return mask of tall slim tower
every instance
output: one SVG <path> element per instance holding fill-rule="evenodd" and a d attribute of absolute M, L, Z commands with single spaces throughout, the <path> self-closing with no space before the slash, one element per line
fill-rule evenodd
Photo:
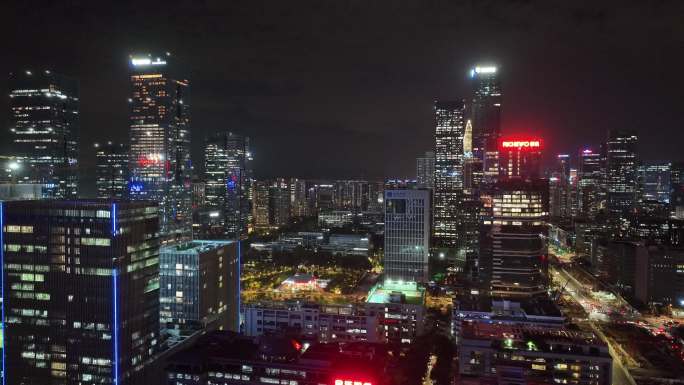
<path fill-rule="evenodd" d="M 252 157 L 249 147 L 249 138 L 244 136 L 225 131 L 217 134 L 207 139 L 205 147 L 205 207 L 209 214 L 207 220 L 213 226 L 221 229 L 213 236 L 219 236 L 231 239 L 238 239 L 246 235 L 251 213 L 249 198 L 249 193 L 251 189 L 251 163 Z"/>
<path fill-rule="evenodd" d="M 452 259 L 456 258 L 460 244 L 459 231 L 460 208 L 463 201 L 463 181 L 465 119 L 464 121 L 465 104 L 461 101 L 449 101 L 443 102 L 437 101 L 435 105 L 436 122 L 435 139 L 435 159 L 433 229 L 434 240 L 433 245 L 438 251 L 437 252 Z"/>
<path fill-rule="evenodd" d="M 427 151 L 423 155 L 418 157 L 416 162 L 417 170 L 417 182 L 419 188 L 425 188 L 433 190 L 434 188 L 435 166 L 435 155 L 434 151 Z"/>
<path fill-rule="evenodd" d="M 155 203 L 102 200 L 32 200 L 0 203 L 0 227 L 2 231 L 2 260 L 4 301 L 3 305 L 6 384 L 112 384 L 127 385 L 152 383 L 146 375 L 160 343 L 159 312 L 159 251 L 157 207 Z"/>
<path fill-rule="evenodd" d="M 124 144 L 116 143 L 110 141 L 102 144 L 95 142 L 94 147 L 96 151 L 96 174 L 97 198 L 115 198 L 120 199 L 127 198 L 128 194 L 129 157 L 128 148 Z"/>
<path fill-rule="evenodd" d="M 131 94 L 129 99 L 130 111 L 129 119 L 130 129 L 130 163 L 131 180 L 129 186 L 130 198 L 134 200 L 151 200 L 160 202 L 161 233 L 165 239 L 181 239 L 190 237 L 192 224 L 191 206 L 190 120 L 188 98 L 189 81 L 178 75 L 172 64 L 170 54 L 155 56 L 150 54 L 130 56 L 130 65 Z"/>
<path fill-rule="evenodd" d="M 607 197 L 607 206 L 609 214 L 615 217 L 619 217 L 628 212 L 632 209 L 637 201 L 638 183 L 638 162 L 637 145 L 638 139 L 635 132 L 626 130 L 610 130 L 608 140 L 606 144 L 606 175 Z"/>
<path fill-rule="evenodd" d="M 483 171 L 486 178 L 497 178 L 499 169 L 498 162 L 498 144 L 501 128 L 501 107 L 502 93 L 497 66 L 481 66 L 477 65 L 469 71 L 472 82 L 472 97 L 470 101 L 470 117 L 473 126 L 472 141 L 472 147 L 473 155 L 483 161 Z"/>
<path fill-rule="evenodd" d="M 578 184 L 578 214 L 583 217 L 592 218 L 596 215 L 602 206 L 603 198 L 604 175 L 602 165 L 602 157 L 600 153 L 588 148 L 584 148 L 579 155 Z"/>
<path fill-rule="evenodd" d="M 79 89 L 77 81 L 47 70 L 39 72 L 25 71 L 10 74 L 9 82 L 10 104 L 10 123 L 8 139 L 12 141 L 13 154 L 17 162 L 17 183 L 42 184 L 42 197 L 76 199 L 78 192 L 77 160 L 78 154 L 79 107 Z"/>

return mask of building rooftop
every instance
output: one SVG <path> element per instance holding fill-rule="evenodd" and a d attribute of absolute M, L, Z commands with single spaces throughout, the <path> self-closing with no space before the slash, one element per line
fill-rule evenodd
<path fill-rule="evenodd" d="M 190 252 L 200 253 L 215 249 L 223 246 L 228 245 L 235 243 L 235 241 L 221 240 L 193 240 L 193 241 L 162 247 L 161 252 L 166 253 L 173 253 L 177 252 L 186 254 Z"/>
<path fill-rule="evenodd" d="M 369 291 L 366 303 L 402 303 L 416 305 L 424 305 L 425 301 L 425 291 L 415 283 L 386 282 L 375 286 Z"/>
<path fill-rule="evenodd" d="M 528 299 L 522 299 L 510 300 L 496 297 L 476 295 L 464 295 L 454 298 L 454 310 L 471 311 L 492 313 L 502 316 L 516 316 L 520 317 L 531 316 L 555 317 L 562 318 L 563 316 L 560 310 L 557 306 L 550 298 L 541 296 Z"/>

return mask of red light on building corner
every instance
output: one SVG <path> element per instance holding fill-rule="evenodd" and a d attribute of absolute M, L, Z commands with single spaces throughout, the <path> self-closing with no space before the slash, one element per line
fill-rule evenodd
<path fill-rule="evenodd" d="M 374 385 L 370 382 L 366 381 L 353 380 L 347 379 L 335 379 L 333 384 L 331 385 Z"/>

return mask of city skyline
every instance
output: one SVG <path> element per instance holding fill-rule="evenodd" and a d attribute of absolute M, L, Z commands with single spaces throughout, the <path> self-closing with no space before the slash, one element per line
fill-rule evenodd
<path fill-rule="evenodd" d="M 202 140 L 213 132 L 227 129 L 252 137 L 255 155 L 254 170 L 257 177 L 293 176 L 306 177 L 383 177 L 412 175 L 412 160 L 395 155 L 390 148 L 402 147 L 415 156 L 431 148 L 433 122 L 431 108 L 435 99 L 456 99 L 467 96 L 469 67 L 478 61 L 500 65 L 505 92 L 502 114 L 502 133 L 527 132 L 547 138 L 546 160 L 556 153 L 576 153 L 577 148 L 605 140 L 609 127 L 636 129 L 643 139 L 643 158 L 647 160 L 680 159 L 675 143 L 665 139 L 679 130 L 675 94 L 668 85 L 682 75 L 669 69 L 678 67 L 683 57 L 668 51 L 667 39 L 628 39 L 638 34 L 624 24 L 635 14 L 648 11 L 662 17 L 663 27 L 647 22 L 641 31 L 658 37 L 671 22 L 666 2 L 659 7 L 591 10 L 581 6 L 565 6 L 554 12 L 537 4 L 503 6 L 502 10 L 487 12 L 486 6 L 446 6 L 493 28 L 473 27 L 470 40 L 456 35 L 476 23 L 458 19 L 452 25 L 444 21 L 428 27 L 438 11 L 427 6 L 417 6 L 417 20 L 409 18 L 411 7 L 400 4 L 393 9 L 394 19 L 375 24 L 370 21 L 381 11 L 371 6 L 347 37 L 315 20 L 325 19 L 343 26 L 356 9 L 354 4 L 313 11 L 317 18 L 305 19 L 275 5 L 260 15 L 251 7 L 231 10 L 218 6 L 181 7 L 202 23 L 184 19 L 174 27 L 156 21 L 143 28 L 143 10 L 114 25 L 105 17 L 106 11 L 125 12 L 126 8 L 108 10 L 98 7 L 81 9 L 74 23 L 60 22 L 46 16 L 66 14 L 73 8 L 57 6 L 27 10 L 18 5 L 20 13 L 46 22 L 10 45 L 13 53 L 0 67 L 4 73 L 42 66 L 78 79 L 81 89 L 81 139 L 84 143 L 112 140 L 120 143 L 126 138 L 127 58 L 131 52 L 169 51 L 188 67 L 193 95 L 193 159 L 201 169 Z M 94 149 L 83 145 L 80 163 L 82 176 L 95 168 Z M 235 18 L 255 16 L 256 26 L 241 21 L 229 27 L 217 24 L 212 14 Z M 409 56 L 395 50 L 411 21 L 414 37 L 408 41 Z M 66 43 L 83 26 L 107 32 L 77 38 L 82 44 Z M 598 53 L 587 39 L 596 30 L 605 41 L 605 53 Z M 658 97 L 630 98 L 625 90 L 628 86 Z M 51 27 L 64 33 L 46 37 L 39 32 Z M 381 31 L 388 25 L 401 32 L 395 37 Z M 669 77 L 655 76 L 646 69 L 655 66 Z M 162 14 L 180 18 L 178 11 L 162 10 Z M 359 154 L 358 159 L 344 159 L 349 150 Z M 30 49 L 42 37 L 40 53 Z M 1 112 L 0 121 L 7 122 L 6 111 Z M 572 29 L 579 29 L 577 36 L 569 36 Z M 291 29 L 286 39 L 278 34 Z M 325 94 L 332 86 L 340 91 Z M 346 105 L 343 114 L 336 106 Z M 374 52 L 370 47 L 385 47 Z"/>

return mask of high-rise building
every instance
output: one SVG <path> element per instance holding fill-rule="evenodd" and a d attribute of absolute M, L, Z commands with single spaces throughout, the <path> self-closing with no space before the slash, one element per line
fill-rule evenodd
<path fill-rule="evenodd" d="M 604 176 L 603 172 L 601 154 L 590 149 L 586 148 L 581 151 L 579 155 L 578 186 L 578 214 L 583 217 L 592 218 L 596 215 L 603 204 L 604 193 L 603 189 L 604 183 Z"/>
<path fill-rule="evenodd" d="M 129 167 L 129 155 L 127 147 L 123 144 L 114 143 L 109 141 L 104 144 L 97 143 L 93 144 L 96 151 L 96 176 L 97 198 L 111 198 L 122 199 L 127 197 L 128 193 Z"/>
<path fill-rule="evenodd" d="M 541 167 L 542 141 L 538 138 L 525 138 L 521 139 L 508 137 L 500 139 L 499 152 L 500 177 L 504 178 L 519 177 L 526 178 L 537 178 L 541 177 Z"/>
<path fill-rule="evenodd" d="M 570 218 L 572 209 L 571 197 L 570 162 L 570 158 L 568 154 L 558 154 L 557 158 L 549 180 L 550 192 L 550 218 Z"/>
<path fill-rule="evenodd" d="M 641 196 L 641 200 L 646 201 L 655 201 L 666 204 L 670 203 L 671 179 L 671 172 L 672 164 L 668 162 L 660 163 L 650 162 L 639 166 L 639 184 Z"/>
<path fill-rule="evenodd" d="M 470 111 L 469 118 L 472 123 L 472 151 L 474 156 L 483 161 L 483 173 L 487 179 L 497 178 L 499 172 L 498 159 L 498 145 L 501 127 L 501 108 L 502 94 L 499 76 L 499 69 L 495 66 L 476 66 L 470 70 L 470 76 L 472 83 L 472 95 L 469 104 Z"/>
<path fill-rule="evenodd" d="M 191 201 L 190 120 L 188 97 L 189 81 L 178 75 L 178 71 L 168 53 L 160 56 L 146 55 L 135 55 L 130 58 L 130 76 L 131 86 L 129 102 L 130 152 L 130 174 L 129 190 L 130 198 L 134 200 L 150 200 L 159 202 L 161 232 L 164 239 L 179 239 L 190 238 L 192 225 L 191 210 Z"/>
<path fill-rule="evenodd" d="M 251 187 L 251 165 L 252 157 L 249 147 L 249 138 L 230 132 L 221 132 L 207 139 L 205 149 L 205 174 L 206 190 L 204 211 L 209 212 L 205 225 L 213 229 L 211 233 L 213 237 L 226 237 L 232 239 L 237 239 L 246 236 L 251 215 L 251 209 L 249 199 L 249 194 Z"/>
<path fill-rule="evenodd" d="M 238 331 L 239 315 L 239 242 L 231 241 L 192 241 L 190 242 L 162 247 L 160 253 L 160 324 L 171 334 L 181 338 L 200 330 L 210 330 L 214 329 Z"/>
<path fill-rule="evenodd" d="M 399 281 L 404 282 L 428 282 L 428 259 L 430 243 L 430 190 L 418 189 L 412 190 L 385 190 L 384 268 L 385 280 L 393 282 Z"/>
<path fill-rule="evenodd" d="M 303 217 L 310 216 L 310 212 L 308 204 L 307 195 L 307 184 L 306 180 L 295 178 L 291 178 L 289 182 L 290 188 L 290 199 L 291 213 L 293 217 Z"/>
<path fill-rule="evenodd" d="M 547 245 L 543 237 L 547 234 L 548 200 L 549 189 L 547 180 L 532 179 L 508 178 L 501 180 L 489 187 L 484 197 L 486 212 L 480 230 L 480 261 L 481 277 L 494 296 L 532 296 L 546 292 L 547 276 Z"/>
<path fill-rule="evenodd" d="M 466 241 L 460 224 L 462 203 L 465 199 L 464 192 L 464 146 L 465 124 L 464 117 L 465 105 L 461 100 L 454 102 L 435 102 L 436 121 L 435 142 L 434 209 L 433 214 L 433 245 L 440 255 L 444 255 L 451 260 L 456 259 L 465 249 Z"/>
<path fill-rule="evenodd" d="M 12 150 L 16 160 L 16 183 L 42 185 L 42 196 L 46 198 L 60 198 L 75 199 L 78 194 L 78 142 L 79 120 L 79 88 L 76 80 L 46 70 L 41 72 L 24 71 L 10 74 L 9 83 L 9 133 L 8 138 L 12 143 Z"/>
<path fill-rule="evenodd" d="M 434 151 L 427 151 L 424 155 L 417 157 L 417 179 L 418 187 L 421 188 L 434 189 L 435 167 L 435 155 Z"/>
<path fill-rule="evenodd" d="M 684 162 L 676 162 L 672 164 L 670 174 L 670 183 L 671 189 L 670 198 L 671 216 L 681 219 L 684 219 Z"/>
<path fill-rule="evenodd" d="M 269 198 L 270 193 L 269 189 L 270 185 L 268 181 L 255 181 L 252 185 L 252 190 L 253 202 L 252 206 L 253 226 L 255 230 L 260 231 L 269 230 L 270 228 L 269 206 L 270 196 Z"/>
<path fill-rule="evenodd" d="M 625 130 L 610 130 L 608 140 L 606 144 L 606 176 L 607 198 L 607 207 L 608 211 L 612 216 L 619 217 L 633 209 L 637 200 L 638 184 L 638 160 L 637 147 L 638 139 L 636 133 Z"/>
<path fill-rule="evenodd" d="M 3 306 L 6 384 L 142 384 L 160 341 L 159 316 L 159 228 L 158 209 L 155 203 L 106 200 L 35 200 L 0 203 L 0 225 L 2 229 L 3 291 L 5 295 Z"/>
<path fill-rule="evenodd" d="M 289 222 L 291 209 L 290 203 L 290 187 L 287 179 L 281 178 L 276 178 L 271 184 L 269 188 L 269 222 L 272 227 L 280 227 L 285 225 Z"/>

